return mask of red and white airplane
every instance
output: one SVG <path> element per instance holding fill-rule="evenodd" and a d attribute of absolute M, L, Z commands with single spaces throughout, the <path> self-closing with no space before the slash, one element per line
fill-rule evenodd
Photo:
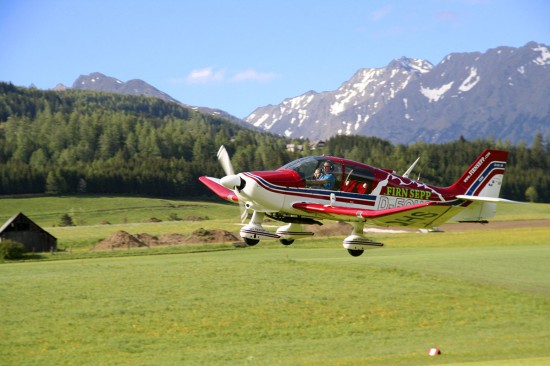
<path fill-rule="evenodd" d="M 343 245 L 352 256 L 360 256 L 365 249 L 384 246 L 383 244 L 369 239 L 364 235 L 364 224 L 431 229 L 449 221 L 486 223 L 487 219 L 495 215 L 497 203 L 514 201 L 498 198 L 505 170 L 508 152 L 496 150 L 485 150 L 453 185 L 446 187 L 438 187 L 408 178 L 409 174 L 418 160 L 403 175 L 350 160 L 329 156 L 316 156 L 306 157 L 293 161 L 274 171 L 254 171 L 235 174 L 225 147 L 221 146 L 218 152 L 218 157 L 227 175 L 221 179 L 203 176 L 198 179 L 220 197 L 228 201 L 240 204 L 248 212 L 252 211 L 251 221 L 240 230 L 240 235 L 247 245 L 256 245 L 260 240 L 277 239 L 284 245 L 289 245 L 296 239 L 313 235 L 310 231 L 305 230 L 304 225 L 321 224 L 318 220 L 327 219 L 351 222 L 353 229 L 351 235 L 344 239 Z M 325 171 L 334 177 L 334 186 L 330 189 L 324 188 L 314 176 L 314 172 L 325 167 Z M 286 223 L 274 232 L 264 229 L 262 225 L 265 216 Z"/>

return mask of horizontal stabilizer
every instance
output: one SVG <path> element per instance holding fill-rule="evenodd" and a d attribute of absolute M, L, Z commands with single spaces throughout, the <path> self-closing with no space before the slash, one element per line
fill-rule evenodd
<path fill-rule="evenodd" d="M 523 203 L 525 202 L 521 202 L 495 197 L 477 196 L 467 195 L 457 195 L 456 198 L 464 200 L 478 202 L 499 203 L 503 203 L 514 204 Z"/>

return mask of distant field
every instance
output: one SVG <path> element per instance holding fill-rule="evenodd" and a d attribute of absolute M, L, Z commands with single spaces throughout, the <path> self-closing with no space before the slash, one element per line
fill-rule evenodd
<path fill-rule="evenodd" d="M 159 235 L 169 233 L 178 233 L 187 234 L 201 227 L 220 226 L 239 229 L 235 224 L 240 222 L 240 215 L 238 206 L 218 200 L 212 202 L 204 201 L 175 200 L 159 198 L 133 197 L 84 196 L 65 196 L 57 197 L 7 198 L 0 199 L 0 224 L 19 212 L 22 212 L 53 235 L 58 238 L 58 248 L 63 249 L 91 249 L 97 242 L 110 236 L 118 230 L 123 230 L 133 234 L 140 233 L 148 233 L 152 235 Z M 61 217 L 65 214 L 70 215 L 76 226 L 68 227 L 60 227 Z"/>
<path fill-rule="evenodd" d="M 23 212 L 41 226 L 50 227 L 59 225 L 62 215 L 67 214 L 71 216 L 75 224 L 79 226 L 103 224 L 107 223 L 114 224 L 139 223 L 150 222 L 152 218 L 164 221 L 173 221 L 173 217 L 184 219 L 190 216 L 217 219 L 221 217 L 239 216 L 239 209 L 235 206 L 227 204 L 220 200 L 210 202 L 202 201 L 177 200 L 160 198 L 107 196 L 65 196 L 57 197 L 49 197 L 11 198 L 0 198 L 0 222 L 3 222 L 19 212 Z"/>
<path fill-rule="evenodd" d="M 496 216 L 489 221 L 513 221 L 518 220 L 520 221 L 531 220 L 550 219 L 550 204 L 521 203 L 523 204 L 502 204 L 498 206 Z"/>

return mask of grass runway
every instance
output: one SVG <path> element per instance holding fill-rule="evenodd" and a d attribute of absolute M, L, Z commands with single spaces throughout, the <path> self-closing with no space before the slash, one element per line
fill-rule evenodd
<path fill-rule="evenodd" d="M 271 246 L 216 252 L 2 264 L 1 352 L 3 365 L 46 365 L 69 364 L 105 365 L 402 365 L 443 364 L 475 361 L 481 365 L 532 364 L 534 355 L 540 364 L 550 364 L 550 330 L 547 324 L 550 311 L 550 244 L 513 246 L 409 248 L 386 248 L 369 251 L 359 258 L 351 258 L 343 249 L 318 247 L 313 240 L 304 246 L 282 247 Z M 426 356 L 429 347 L 441 348 L 443 355 L 435 357 Z"/>
<path fill-rule="evenodd" d="M 61 253 L 45 260 L 0 264 L 0 363 L 4 365 L 385 365 L 550 365 L 550 328 L 547 324 L 550 311 L 550 227 L 512 227 L 497 230 L 479 229 L 429 234 L 408 233 L 376 236 L 387 247 L 364 252 L 362 257 L 352 258 L 341 246 L 342 237 L 318 238 L 299 241 L 288 247 L 272 242 L 263 242 L 255 247 L 236 249 L 227 244 L 223 251 L 210 251 L 173 253 L 169 250 L 143 251 L 137 256 L 122 256 L 81 258 L 78 253 Z M 80 240 L 77 227 L 57 237 L 62 241 Z M 441 356 L 429 357 L 427 352 L 432 346 L 441 349 Z M 169 223 L 159 223 L 157 228 L 160 232 Z M 202 224 L 217 225 L 214 220 Z"/>

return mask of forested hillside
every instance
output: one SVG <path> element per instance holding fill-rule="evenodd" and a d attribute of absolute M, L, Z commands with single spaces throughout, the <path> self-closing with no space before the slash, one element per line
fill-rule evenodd
<path fill-rule="evenodd" d="M 281 137 L 253 131 L 228 122 L 223 119 L 198 113 L 179 105 L 152 98 L 78 90 L 54 91 L 21 88 L 5 83 L 0 83 L 0 194 L 46 193 L 51 194 L 87 193 L 94 194 L 133 194 L 163 196 L 193 197 L 210 194 L 196 179 L 202 175 L 223 176 L 222 171 L 216 159 L 216 152 L 221 143 L 227 146 L 236 170 L 251 170 L 274 169 L 302 155 L 324 154 L 344 157 L 403 173 L 417 157 L 421 158 L 413 176 L 432 184 L 447 185 L 455 181 L 483 149 L 493 147 L 511 151 L 505 178 L 502 195 L 510 199 L 550 202 L 550 150 L 539 135 L 532 146 L 514 146 L 502 141 L 460 141 L 438 145 L 421 143 L 395 146 L 381 139 L 356 136 L 340 136 L 331 138 L 322 150 L 308 151 L 308 142 L 287 140 Z M 291 142 L 305 145 L 304 151 L 293 153 L 286 150 L 286 144 Z"/>
<path fill-rule="evenodd" d="M 281 137 L 252 131 L 215 117 L 198 113 L 174 103 L 165 102 L 160 99 L 89 91 L 71 90 L 59 92 L 20 88 L 0 82 L 0 194 L 43 193 L 57 194 L 78 192 L 157 195 L 189 197 L 207 192 L 197 179 L 202 174 L 221 176 L 223 172 L 216 160 L 216 150 L 224 143 L 232 155 L 234 165 L 240 169 L 258 169 L 280 166 L 293 158 L 285 149 L 287 141 Z"/>

